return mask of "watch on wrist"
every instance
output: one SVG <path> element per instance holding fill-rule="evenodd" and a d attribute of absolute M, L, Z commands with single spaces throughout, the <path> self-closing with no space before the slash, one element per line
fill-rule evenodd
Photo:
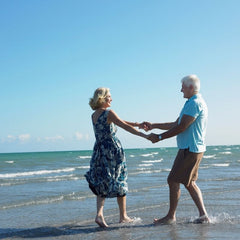
<path fill-rule="evenodd" d="M 163 140 L 162 139 L 161 133 L 158 137 L 159 137 L 159 140 Z"/>

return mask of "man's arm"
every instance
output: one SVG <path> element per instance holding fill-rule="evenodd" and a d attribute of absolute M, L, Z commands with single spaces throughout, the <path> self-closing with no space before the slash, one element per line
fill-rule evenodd
<path fill-rule="evenodd" d="M 180 123 L 176 125 L 167 131 L 161 134 L 160 134 L 162 138 L 161 139 L 161 140 L 173 137 L 179 134 L 187 129 L 195 120 L 195 118 L 191 116 L 187 115 L 183 115 Z"/>
<path fill-rule="evenodd" d="M 175 122 L 159 123 L 152 123 L 151 125 L 153 130 L 154 129 L 168 130 L 170 129 L 176 126 L 177 126 L 178 122 L 178 118 Z"/>
<path fill-rule="evenodd" d="M 139 128 L 141 128 L 148 131 L 149 130 L 155 129 L 168 130 L 174 127 L 178 124 L 178 118 L 175 122 L 159 123 L 154 123 L 146 122 L 146 121 L 140 124 L 139 123 Z"/>
<path fill-rule="evenodd" d="M 183 116 L 180 123 L 179 124 L 175 124 L 172 128 L 165 132 L 161 134 L 156 134 L 152 133 L 149 138 L 149 140 L 150 140 L 154 143 L 159 141 L 162 140 L 173 137 L 179 134 L 187 129 L 195 120 L 195 118 L 191 116 L 187 115 L 183 115 Z"/>

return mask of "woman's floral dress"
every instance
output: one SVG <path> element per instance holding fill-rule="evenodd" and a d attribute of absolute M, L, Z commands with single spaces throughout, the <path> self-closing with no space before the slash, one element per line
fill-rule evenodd
<path fill-rule="evenodd" d="M 110 198 L 121 196 L 125 196 L 128 190 L 127 179 L 127 169 L 125 155 L 121 144 L 119 140 L 115 135 L 117 130 L 116 126 L 112 122 L 111 124 L 107 123 L 107 118 L 109 111 L 105 109 L 99 117 L 95 125 L 93 122 L 93 124 L 96 140 L 93 151 L 92 157 L 90 163 L 90 167 L 89 171 L 85 175 L 86 179 L 88 182 L 90 188 L 95 195 L 103 197 Z"/>

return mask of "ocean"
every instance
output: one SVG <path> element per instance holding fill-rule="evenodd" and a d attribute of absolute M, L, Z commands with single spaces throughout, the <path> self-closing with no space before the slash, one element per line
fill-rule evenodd
<path fill-rule="evenodd" d="M 94 221 L 96 213 L 96 197 L 92 194 L 84 177 L 85 173 L 88 169 L 92 151 L 41 152 L 37 153 L 18 153 L 0 154 L 0 239 L 82 239 L 86 240 L 95 239 L 104 240 L 118 238 L 125 240 L 132 239 L 195 239 L 199 240 L 218 239 L 239 239 L 240 231 L 240 176 L 239 172 L 240 160 L 240 146 L 208 146 L 200 166 L 199 172 L 198 185 L 202 191 L 204 200 L 211 222 L 210 224 L 193 224 L 193 220 L 198 217 L 198 211 L 185 188 L 181 186 L 181 196 L 177 210 L 177 223 L 173 225 L 154 226 L 152 223 L 154 218 L 164 217 L 167 212 L 169 204 L 168 200 L 169 194 L 167 182 L 167 178 L 177 152 L 177 148 L 125 149 L 128 169 L 128 179 L 129 191 L 127 197 L 127 214 L 134 219 L 133 223 L 119 224 L 119 214 L 116 198 L 106 199 L 104 210 L 105 219 L 109 226 L 107 230 L 100 229 Z"/>

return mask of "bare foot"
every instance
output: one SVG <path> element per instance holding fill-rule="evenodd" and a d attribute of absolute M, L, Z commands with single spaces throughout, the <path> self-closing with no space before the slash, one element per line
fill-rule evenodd
<path fill-rule="evenodd" d="M 125 217 L 125 218 L 120 219 L 119 223 L 129 223 L 134 221 L 135 220 L 129 217 Z"/>
<path fill-rule="evenodd" d="M 96 216 L 95 221 L 99 226 L 103 228 L 107 228 L 108 226 L 103 217 Z"/>
<path fill-rule="evenodd" d="M 157 225 L 172 224 L 176 223 L 176 219 L 173 219 L 166 216 L 166 217 L 159 219 L 154 219 L 154 224 Z"/>
<path fill-rule="evenodd" d="M 202 216 L 194 220 L 193 223 L 195 224 L 210 223 L 210 221 L 207 215 L 202 215 Z"/>

